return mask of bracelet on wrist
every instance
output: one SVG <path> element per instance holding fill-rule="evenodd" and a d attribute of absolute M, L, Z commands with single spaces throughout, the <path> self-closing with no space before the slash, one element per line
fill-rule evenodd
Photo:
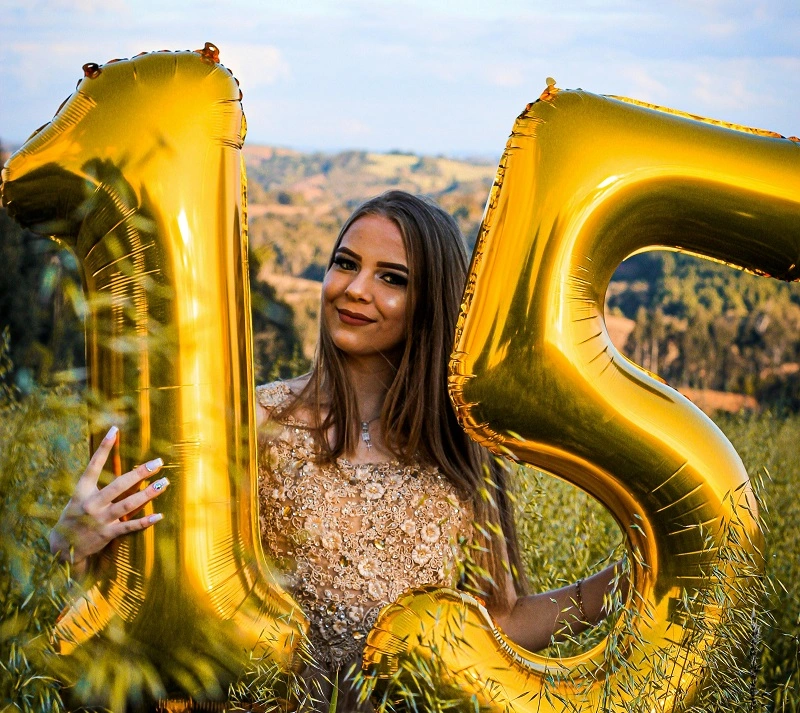
<path fill-rule="evenodd" d="M 584 606 L 581 587 L 584 579 L 579 579 L 576 583 L 576 596 L 575 601 L 576 601 L 581 620 L 588 623 L 588 618 Z"/>

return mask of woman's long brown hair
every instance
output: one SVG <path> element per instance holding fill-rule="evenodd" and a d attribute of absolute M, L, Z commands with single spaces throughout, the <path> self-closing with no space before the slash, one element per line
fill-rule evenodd
<path fill-rule="evenodd" d="M 345 233 L 357 219 L 372 214 L 390 219 L 401 231 L 410 270 L 404 351 L 383 406 L 381 424 L 386 445 L 402 463 L 421 461 L 436 466 L 460 492 L 472 499 L 476 518 L 476 531 L 464 584 L 486 599 L 488 605 L 505 606 L 509 568 L 518 594 L 526 591 L 510 497 L 507 466 L 469 439 L 458 423 L 447 390 L 447 369 L 468 268 L 468 258 L 462 236 L 453 218 L 435 204 L 402 191 L 389 191 L 360 205 L 342 227 L 332 251 L 328 270 Z M 360 419 L 354 389 L 348 377 L 345 354 L 335 346 L 321 319 L 317 353 L 308 383 L 295 401 L 284 412 L 288 414 L 301 405 L 309 406 L 318 422 L 312 423 L 322 462 L 331 462 L 356 449 L 360 432 Z"/>

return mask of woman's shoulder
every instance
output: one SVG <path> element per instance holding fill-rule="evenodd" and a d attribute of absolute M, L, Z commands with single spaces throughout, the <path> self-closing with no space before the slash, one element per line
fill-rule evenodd
<path fill-rule="evenodd" d="M 286 404 L 292 394 L 292 390 L 286 381 L 279 380 L 265 384 L 256 387 L 256 399 L 259 405 L 271 412 Z"/>
<path fill-rule="evenodd" d="M 265 412 L 263 416 L 267 419 L 271 419 L 275 414 L 280 412 L 287 406 L 302 392 L 308 381 L 310 375 L 303 375 L 289 380 L 279 380 L 264 384 L 256 387 L 256 400 Z"/>

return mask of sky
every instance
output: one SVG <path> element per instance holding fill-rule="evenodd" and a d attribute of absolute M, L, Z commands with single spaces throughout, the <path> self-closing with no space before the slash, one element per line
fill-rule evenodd
<path fill-rule="evenodd" d="M 241 81 L 248 124 L 248 143 L 276 145 L 305 150 L 402 150 L 428 154 L 495 158 L 500 155 L 516 115 L 545 88 L 545 77 L 555 77 L 560 88 L 582 88 L 593 93 L 625 96 L 709 117 L 771 130 L 800 136 L 800 0 L 295 0 L 216 0 L 0 0 L 0 141 L 19 142 L 48 120 L 82 77 L 81 65 L 161 49 L 197 49 L 210 40 L 221 49 L 220 60 Z"/>

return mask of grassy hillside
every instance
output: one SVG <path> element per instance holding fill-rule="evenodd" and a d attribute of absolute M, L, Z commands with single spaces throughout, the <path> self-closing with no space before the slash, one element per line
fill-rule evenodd
<path fill-rule="evenodd" d="M 487 195 L 497 166 L 401 153 L 380 154 L 354 151 L 335 154 L 308 154 L 264 147 L 247 147 L 245 153 L 248 173 L 250 238 L 266 269 L 274 273 L 319 280 L 323 276 L 328 253 L 339 228 L 355 206 L 369 198 L 390 189 L 399 189 L 431 196 L 454 216 L 470 244 L 474 244 Z"/>
<path fill-rule="evenodd" d="M 638 255 L 622 264 L 612 280 L 607 297 L 608 328 L 615 345 L 634 361 L 655 372 L 709 411 L 772 408 L 800 409 L 800 288 L 749 274 L 684 254 L 657 252 Z M 402 153 L 379 154 L 355 151 L 332 154 L 309 154 L 267 147 L 248 147 L 245 152 L 250 180 L 250 238 L 262 264 L 258 277 L 273 284 L 279 297 L 293 306 L 305 356 L 313 354 L 318 294 L 313 285 L 322 279 L 330 245 L 344 220 L 359 202 L 393 187 L 431 196 L 455 216 L 469 244 L 474 245 L 495 165 Z"/>

